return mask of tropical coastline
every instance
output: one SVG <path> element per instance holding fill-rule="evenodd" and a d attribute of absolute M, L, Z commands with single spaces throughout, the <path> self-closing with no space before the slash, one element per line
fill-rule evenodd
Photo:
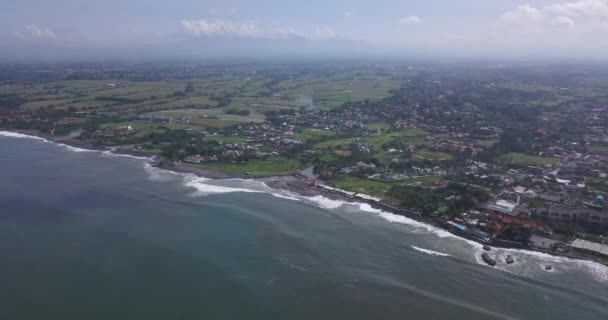
<path fill-rule="evenodd" d="M 369 205 L 371 208 L 407 218 L 422 224 L 448 232 L 457 237 L 475 242 L 484 247 L 484 251 L 490 251 L 492 247 L 535 252 L 552 256 L 594 262 L 608 266 L 608 261 L 604 259 L 595 259 L 591 257 L 578 255 L 561 253 L 505 243 L 492 243 L 472 237 L 453 228 L 443 219 L 422 216 L 415 211 L 393 206 L 384 202 L 380 199 L 365 194 L 357 193 L 326 186 L 314 179 L 298 172 L 281 175 L 246 175 L 232 174 L 219 170 L 215 170 L 191 167 L 180 162 L 173 162 L 158 155 L 153 155 L 126 147 L 112 148 L 105 146 L 100 146 L 84 143 L 68 136 L 58 137 L 26 130 L 17 130 L 13 131 L 0 131 L 0 136 L 34 139 L 72 148 L 72 150 L 110 153 L 114 155 L 132 157 L 147 161 L 147 165 L 179 174 L 190 174 L 198 177 L 210 179 L 242 179 L 262 182 L 267 186 L 272 189 L 306 197 L 316 197 L 320 196 L 330 200 L 356 204 L 357 203 Z"/>

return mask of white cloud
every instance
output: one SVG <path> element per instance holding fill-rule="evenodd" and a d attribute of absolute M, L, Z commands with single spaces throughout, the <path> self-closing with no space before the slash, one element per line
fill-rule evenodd
<path fill-rule="evenodd" d="M 57 38 L 56 33 L 49 28 L 41 28 L 35 25 L 26 25 L 22 31 L 15 32 L 15 35 L 21 38 L 26 39 L 34 39 L 53 40 Z"/>
<path fill-rule="evenodd" d="M 500 23 L 512 26 L 532 26 L 548 28 L 558 26 L 564 26 L 573 27 L 576 25 L 592 24 L 608 17 L 608 0 L 577 0 L 579 1 L 563 2 L 541 7 L 537 7 L 527 4 L 521 5 L 510 11 L 506 12 L 499 17 Z"/>
<path fill-rule="evenodd" d="M 539 9 L 530 5 L 526 4 L 524 5 L 520 5 L 513 10 L 505 12 L 500 16 L 500 20 L 505 23 L 511 24 L 522 25 L 527 25 L 537 23 L 543 20 L 544 16 Z"/>
<path fill-rule="evenodd" d="M 264 30 L 261 29 L 255 21 L 235 22 L 227 21 L 218 19 L 214 21 L 198 20 L 182 20 L 181 23 L 182 27 L 188 32 L 196 36 L 231 35 L 247 38 L 257 38 L 264 37 Z"/>
<path fill-rule="evenodd" d="M 344 17 L 349 18 L 354 16 L 358 13 L 354 10 L 350 10 L 345 12 L 344 13 Z"/>
<path fill-rule="evenodd" d="M 218 19 L 213 21 L 183 19 L 181 23 L 182 28 L 188 33 L 197 37 L 212 36 L 234 36 L 242 38 L 263 39 L 279 39 L 302 38 L 313 40 L 317 40 L 334 39 L 339 38 L 338 34 L 328 26 L 317 26 L 307 31 L 299 31 L 294 28 L 282 26 L 268 27 L 260 24 L 255 21 L 240 21 L 236 22 Z"/>
<path fill-rule="evenodd" d="M 580 1 L 567 2 L 546 6 L 545 9 L 549 11 L 553 12 L 561 16 L 568 17 L 608 17 L 608 0 L 578 0 Z"/>
<path fill-rule="evenodd" d="M 568 17 L 563 16 L 559 16 L 553 19 L 553 21 L 557 24 L 561 26 L 573 27 L 575 24 L 574 20 Z"/>
<path fill-rule="evenodd" d="M 422 20 L 420 17 L 416 16 L 407 16 L 409 17 L 404 17 L 399 20 L 398 23 L 402 25 L 408 25 L 419 24 L 423 21 Z"/>

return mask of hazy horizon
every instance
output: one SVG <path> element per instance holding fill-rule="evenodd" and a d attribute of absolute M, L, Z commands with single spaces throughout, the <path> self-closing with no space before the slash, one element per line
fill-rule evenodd
<path fill-rule="evenodd" d="M 171 2 L 137 0 L 126 3 L 115 0 L 101 2 L 60 0 L 54 1 L 52 7 L 41 0 L 7 1 L 0 20 L 1 62 L 96 60 L 206 59 L 229 58 L 393 58 L 482 59 L 529 59 L 604 60 L 608 55 L 608 42 L 601 40 L 608 30 L 608 0 L 571 0 L 489 1 L 475 0 L 457 1 L 434 0 L 423 3 L 412 1 L 381 0 L 373 2 L 356 0 L 328 2 L 313 0 L 307 2 L 271 0 L 254 2 L 241 0 L 215 1 L 180 0 Z"/>

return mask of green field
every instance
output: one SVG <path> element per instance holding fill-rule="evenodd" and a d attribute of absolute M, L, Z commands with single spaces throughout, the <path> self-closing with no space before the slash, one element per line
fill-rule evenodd
<path fill-rule="evenodd" d="M 411 185 L 411 184 L 424 186 L 425 187 L 429 187 L 434 185 L 438 183 L 440 184 L 448 182 L 444 177 L 432 176 L 422 176 L 424 177 L 419 177 L 410 179 L 402 180 L 398 183 L 401 185 Z"/>
<path fill-rule="evenodd" d="M 250 160 L 244 163 L 209 163 L 197 165 L 191 165 L 193 166 L 201 168 L 222 171 L 230 174 L 243 175 L 249 174 L 256 176 L 266 176 L 287 174 L 295 172 L 302 169 L 303 165 L 299 161 L 285 158 L 273 158 L 265 160 Z"/>
<path fill-rule="evenodd" d="M 390 143 L 397 143 L 418 145 L 419 146 L 430 145 L 432 142 L 425 140 L 429 135 L 427 132 L 421 129 L 406 129 L 408 130 L 397 131 L 365 138 L 351 138 L 331 139 L 315 145 L 316 148 L 322 149 L 335 148 L 339 146 L 345 146 L 357 142 L 357 139 L 363 143 L 367 144 L 372 149 L 375 151 L 381 150 L 383 145 Z"/>
<path fill-rule="evenodd" d="M 371 131 L 375 131 L 379 130 L 382 131 L 386 131 L 391 129 L 392 125 L 388 123 L 378 122 L 374 122 L 372 123 L 366 124 L 367 129 Z"/>
<path fill-rule="evenodd" d="M 447 160 L 451 160 L 453 157 L 449 154 L 438 152 L 436 152 L 423 150 L 421 151 L 416 152 L 416 156 L 429 160 L 438 161 Z"/>
<path fill-rule="evenodd" d="M 586 147 L 588 151 L 598 153 L 608 153 L 608 145 L 587 145 Z"/>
<path fill-rule="evenodd" d="M 551 166 L 559 164 L 559 159 L 555 158 L 535 156 L 532 156 L 520 153 L 508 153 L 500 158 L 507 164 L 518 166 L 539 166 L 537 165 L 546 166 Z"/>
<path fill-rule="evenodd" d="M 244 76 L 238 73 L 217 76 L 201 79 L 166 81 L 89 80 L 62 81 L 34 84 L 22 84 L 1 87 L 0 93 L 17 93 L 26 97 L 30 100 L 24 107 L 29 108 L 66 108 L 73 105 L 87 106 L 101 109 L 119 104 L 127 107 L 150 108 L 154 110 L 167 110 L 179 108 L 214 108 L 218 104 L 211 97 L 218 94 L 226 94 L 232 96 L 232 101 L 228 107 L 257 107 L 265 110 L 285 108 L 297 108 L 308 105 L 310 100 L 319 108 L 331 108 L 336 107 L 347 101 L 379 100 L 389 95 L 389 91 L 398 88 L 402 82 L 388 75 L 379 75 L 375 70 L 361 70 L 356 73 L 306 75 L 283 80 L 270 88 L 266 84 L 273 79 L 268 75 Z M 184 92 L 189 83 L 191 87 L 188 92 Z M 123 101 L 111 101 L 120 97 Z M 269 91 L 272 95 L 264 94 Z"/>
<path fill-rule="evenodd" d="M 331 181 L 332 184 L 341 189 L 354 192 L 376 196 L 383 196 L 386 192 L 390 190 L 392 184 L 385 182 L 377 181 L 363 178 L 348 176 L 343 176 Z"/>
<path fill-rule="evenodd" d="M 336 136 L 337 134 L 335 131 L 319 129 L 311 128 L 306 128 L 298 132 L 296 132 L 295 137 L 300 140 L 307 142 L 311 142 L 323 140 L 331 138 Z"/>
<path fill-rule="evenodd" d="M 406 129 L 408 130 L 397 131 L 367 138 L 365 141 L 371 148 L 376 150 L 380 150 L 384 144 L 391 143 L 411 144 L 420 146 L 425 145 L 429 145 L 432 143 L 426 140 L 429 135 L 429 133 L 421 129 Z"/>

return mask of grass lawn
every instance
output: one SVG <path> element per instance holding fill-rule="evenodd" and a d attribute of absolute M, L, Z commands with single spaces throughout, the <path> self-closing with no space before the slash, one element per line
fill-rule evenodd
<path fill-rule="evenodd" d="M 315 145 L 314 147 L 320 149 L 328 149 L 335 148 L 339 146 L 344 146 L 349 145 L 356 142 L 358 138 L 345 138 L 343 139 L 334 139 L 322 142 Z"/>
<path fill-rule="evenodd" d="M 425 140 L 429 133 L 421 129 L 408 129 L 401 131 L 397 131 L 368 138 L 366 140 L 367 144 L 372 148 L 376 150 L 381 149 L 381 146 L 387 143 L 393 142 L 393 141 L 407 144 L 420 145 L 427 145 L 431 143 Z"/>
<path fill-rule="evenodd" d="M 438 152 L 428 151 L 424 150 L 422 151 L 418 151 L 416 154 L 417 156 L 425 159 L 437 161 L 448 160 L 452 159 L 453 157 L 449 154 Z"/>
<path fill-rule="evenodd" d="M 376 196 L 382 196 L 391 189 L 391 184 L 386 182 L 376 181 L 368 179 L 356 177 L 347 176 L 343 176 L 331 181 L 337 188 L 360 193 L 365 194 Z"/>
<path fill-rule="evenodd" d="M 608 153 L 608 145 L 587 145 L 586 147 L 589 151 L 597 153 Z"/>
<path fill-rule="evenodd" d="M 514 165 L 519 166 L 535 166 L 539 165 L 544 166 L 551 166 L 559 164 L 559 159 L 555 158 L 546 157 L 532 156 L 520 153 L 509 153 L 501 157 L 505 163 Z"/>
<path fill-rule="evenodd" d="M 242 175 L 246 174 L 257 175 L 275 175 L 286 174 L 297 171 L 303 168 L 303 166 L 299 161 L 291 159 L 281 158 L 272 158 L 265 160 L 251 160 L 244 163 L 210 163 L 195 165 L 193 166 L 216 170 L 217 170 L 232 174 Z"/>
<path fill-rule="evenodd" d="M 398 184 L 403 185 L 418 184 L 422 186 L 429 187 L 435 185 L 436 183 L 440 183 L 441 184 L 447 182 L 447 181 L 444 177 L 434 176 L 422 176 L 424 177 L 419 177 L 410 179 L 402 180 Z"/>
<path fill-rule="evenodd" d="M 297 132 L 295 135 L 296 138 L 303 141 L 317 141 L 332 138 L 330 137 L 334 137 L 338 134 L 335 131 L 319 129 L 311 128 L 307 128 L 300 131 L 302 132 Z"/>
<path fill-rule="evenodd" d="M 391 124 L 382 122 L 374 122 L 372 123 L 366 124 L 367 129 L 371 131 L 379 130 L 384 131 L 391 129 Z"/>

